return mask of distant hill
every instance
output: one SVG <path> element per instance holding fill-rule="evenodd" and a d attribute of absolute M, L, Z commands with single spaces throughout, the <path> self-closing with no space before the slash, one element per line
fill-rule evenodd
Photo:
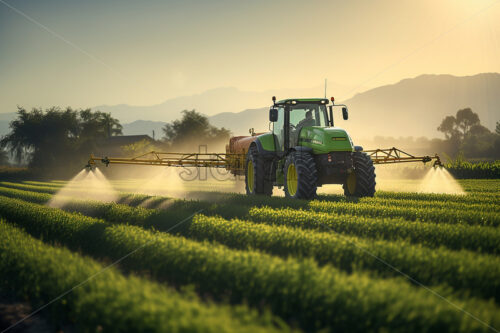
<path fill-rule="evenodd" d="M 412 79 L 406 79 L 392 85 L 387 85 L 358 94 L 344 103 L 349 106 L 350 114 L 350 120 L 345 124 L 342 120 L 339 125 L 347 128 L 354 137 L 367 138 L 377 135 L 394 136 L 423 136 L 432 137 L 441 136 L 437 130 L 441 121 L 445 116 L 455 114 L 459 109 L 470 107 L 475 112 L 479 114 L 482 124 L 494 131 L 496 121 L 500 121 L 500 73 L 485 73 L 472 76 L 458 77 L 450 75 L 422 75 Z"/>
<path fill-rule="evenodd" d="M 218 127 L 224 127 L 230 129 L 234 135 L 247 135 L 250 128 L 254 128 L 255 132 L 265 132 L 269 130 L 269 124 L 268 117 L 269 107 L 262 108 L 245 110 L 237 113 L 228 112 L 215 115 L 209 118 L 210 123 Z"/>
<path fill-rule="evenodd" d="M 242 91 L 233 87 L 225 87 L 209 90 L 199 94 L 170 99 L 160 104 L 151 106 L 139 106 L 121 105 L 109 106 L 103 105 L 94 107 L 93 109 L 111 113 L 123 123 L 129 123 L 139 119 L 146 120 L 169 122 L 180 117 L 181 111 L 187 109 L 189 110 L 194 109 L 208 116 L 212 116 L 220 113 L 229 112 L 235 112 L 246 109 L 262 107 L 271 103 L 271 98 L 274 94 L 279 97 L 288 96 L 298 96 L 307 97 L 321 94 L 323 88 L 318 86 L 310 89 L 284 89 L 273 91 L 254 92 L 248 91 Z M 331 83 L 331 89 L 337 91 L 344 91 L 349 90 L 345 87 Z"/>
<path fill-rule="evenodd" d="M 218 127 L 225 127 L 230 129 L 236 135 L 240 135 L 248 133 L 249 128 L 249 124 L 254 124 L 253 126 L 256 132 L 260 132 L 267 131 L 269 125 L 267 121 L 268 115 L 268 107 L 264 108 L 252 109 L 236 113 L 228 112 L 218 114 L 214 116 L 208 117 L 211 124 Z M 140 120 L 129 123 L 123 124 L 123 135 L 134 135 L 147 134 L 152 136 L 152 131 L 155 130 L 155 138 L 159 140 L 163 135 L 162 127 L 168 122 Z"/>
<path fill-rule="evenodd" d="M 141 135 L 146 134 L 153 138 L 153 130 L 154 132 L 154 138 L 157 139 L 161 138 L 163 135 L 162 129 L 166 122 L 141 120 L 136 120 L 135 122 L 123 124 L 123 135 Z"/>
<path fill-rule="evenodd" d="M 339 110 L 336 114 L 336 125 L 345 128 L 357 140 L 370 139 L 374 136 L 392 136 L 437 137 L 442 135 L 436 130 L 444 116 L 455 114 L 458 109 L 469 107 L 479 114 L 482 124 L 494 131 L 496 121 L 500 121 L 500 73 L 484 73 L 471 76 L 460 77 L 449 75 L 423 75 L 369 90 L 344 101 L 349 107 L 350 120 L 342 121 Z M 321 86 L 307 90 L 278 90 L 274 92 L 244 92 L 234 88 L 218 88 L 197 95 L 175 98 L 158 105 L 141 107 L 128 105 L 100 106 L 93 108 L 110 113 L 124 124 L 124 134 L 131 135 L 147 134 L 151 136 L 154 129 L 157 138 L 162 136 L 161 128 L 165 123 L 181 117 L 180 112 L 185 109 L 194 109 L 207 115 L 212 124 L 232 130 L 235 135 L 244 135 L 248 133 L 248 129 L 254 127 L 256 132 L 268 130 L 268 109 L 271 104 L 270 97 L 275 94 L 278 98 L 297 97 L 321 97 Z M 6 134 L 9 121 L 15 117 L 14 113 L 0 114 L 0 135 Z M 329 91 L 345 91 L 345 87 L 329 86 Z M 336 98 L 343 95 L 335 94 Z"/>

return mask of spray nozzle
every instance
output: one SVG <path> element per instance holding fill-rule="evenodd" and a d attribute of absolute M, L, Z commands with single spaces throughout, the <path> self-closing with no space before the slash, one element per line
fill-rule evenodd
<path fill-rule="evenodd" d="M 443 165 L 441 161 L 439 156 L 437 154 L 433 157 L 435 158 L 435 163 L 434 161 L 433 167 L 443 167 Z"/>
<path fill-rule="evenodd" d="M 107 168 L 110 162 L 109 158 L 108 157 L 104 157 L 106 158 L 101 159 L 101 162 L 105 164 L 106 166 Z"/>
<path fill-rule="evenodd" d="M 91 161 L 90 159 L 86 165 L 85 165 L 83 169 L 85 169 L 89 171 L 90 171 L 94 170 L 95 166 Z"/>

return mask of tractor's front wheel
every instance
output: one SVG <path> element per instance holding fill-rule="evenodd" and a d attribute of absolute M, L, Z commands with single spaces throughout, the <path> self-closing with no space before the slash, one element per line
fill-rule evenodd
<path fill-rule="evenodd" d="M 376 184 L 375 177 L 375 168 L 371 159 L 366 153 L 360 152 L 355 152 L 353 155 L 353 161 L 354 171 L 349 174 L 343 186 L 345 196 L 366 197 L 373 197 L 375 193 L 375 188 Z"/>
<path fill-rule="evenodd" d="M 317 184 L 317 171 L 315 162 L 313 157 L 310 153 L 298 151 L 296 151 L 289 154 L 286 161 L 284 169 L 284 188 L 286 196 L 298 199 L 311 199 L 316 196 Z"/>
<path fill-rule="evenodd" d="M 270 178 L 270 171 L 266 162 L 258 153 L 257 149 L 253 145 L 249 150 L 247 154 L 245 173 L 245 177 L 246 193 L 253 195 L 259 194 L 260 195 L 272 195 L 273 185 L 269 178 Z"/>

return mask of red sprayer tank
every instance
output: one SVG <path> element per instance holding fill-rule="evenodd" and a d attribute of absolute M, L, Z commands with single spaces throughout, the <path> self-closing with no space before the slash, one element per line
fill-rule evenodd
<path fill-rule="evenodd" d="M 250 136 L 239 136 L 231 137 L 228 144 L 226 146 L 226 154 L 242 154 L 246 155 L 248 151 L 250 144 L 257 139 L 257 136 L 262 133 L 254 134 Z M 232 174 L 239 175 L 244 175 L 244 168 L 236 169 L 232 168 L 228 170 L 230 170 Z M 227 157 L 230 161 L 229 165 L 235 165 L 237 162 L 238 156 L 234 155 L 228 155 Z M 240 161 L 240 165 L 243 161 Z"/>

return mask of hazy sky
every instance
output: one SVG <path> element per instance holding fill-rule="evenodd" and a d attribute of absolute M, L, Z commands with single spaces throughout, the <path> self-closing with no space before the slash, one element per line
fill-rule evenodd
<path fill-rule="evenodd" d="M 83 107 L 108 104 L 152 105 L 180 95 L 188 95 L 223 86 L 233 86 L 243 90 L 257 91 L 284 88 L 308 88 L 321 85 L 324 79 L 358 89 L 354 92 L 426 73 L 444 73 L 458 75 L 470 75 L 482 72 L 500 72 L 500 0 L 486 0 L 298 1 L 204 1 L 54 0 L 0 0 L 0 112 L 13 112 L 17 104 L 28 107 L 53 105 Z M 4 4 L 9 4 L 65 39 L 68 44 Z"/>

